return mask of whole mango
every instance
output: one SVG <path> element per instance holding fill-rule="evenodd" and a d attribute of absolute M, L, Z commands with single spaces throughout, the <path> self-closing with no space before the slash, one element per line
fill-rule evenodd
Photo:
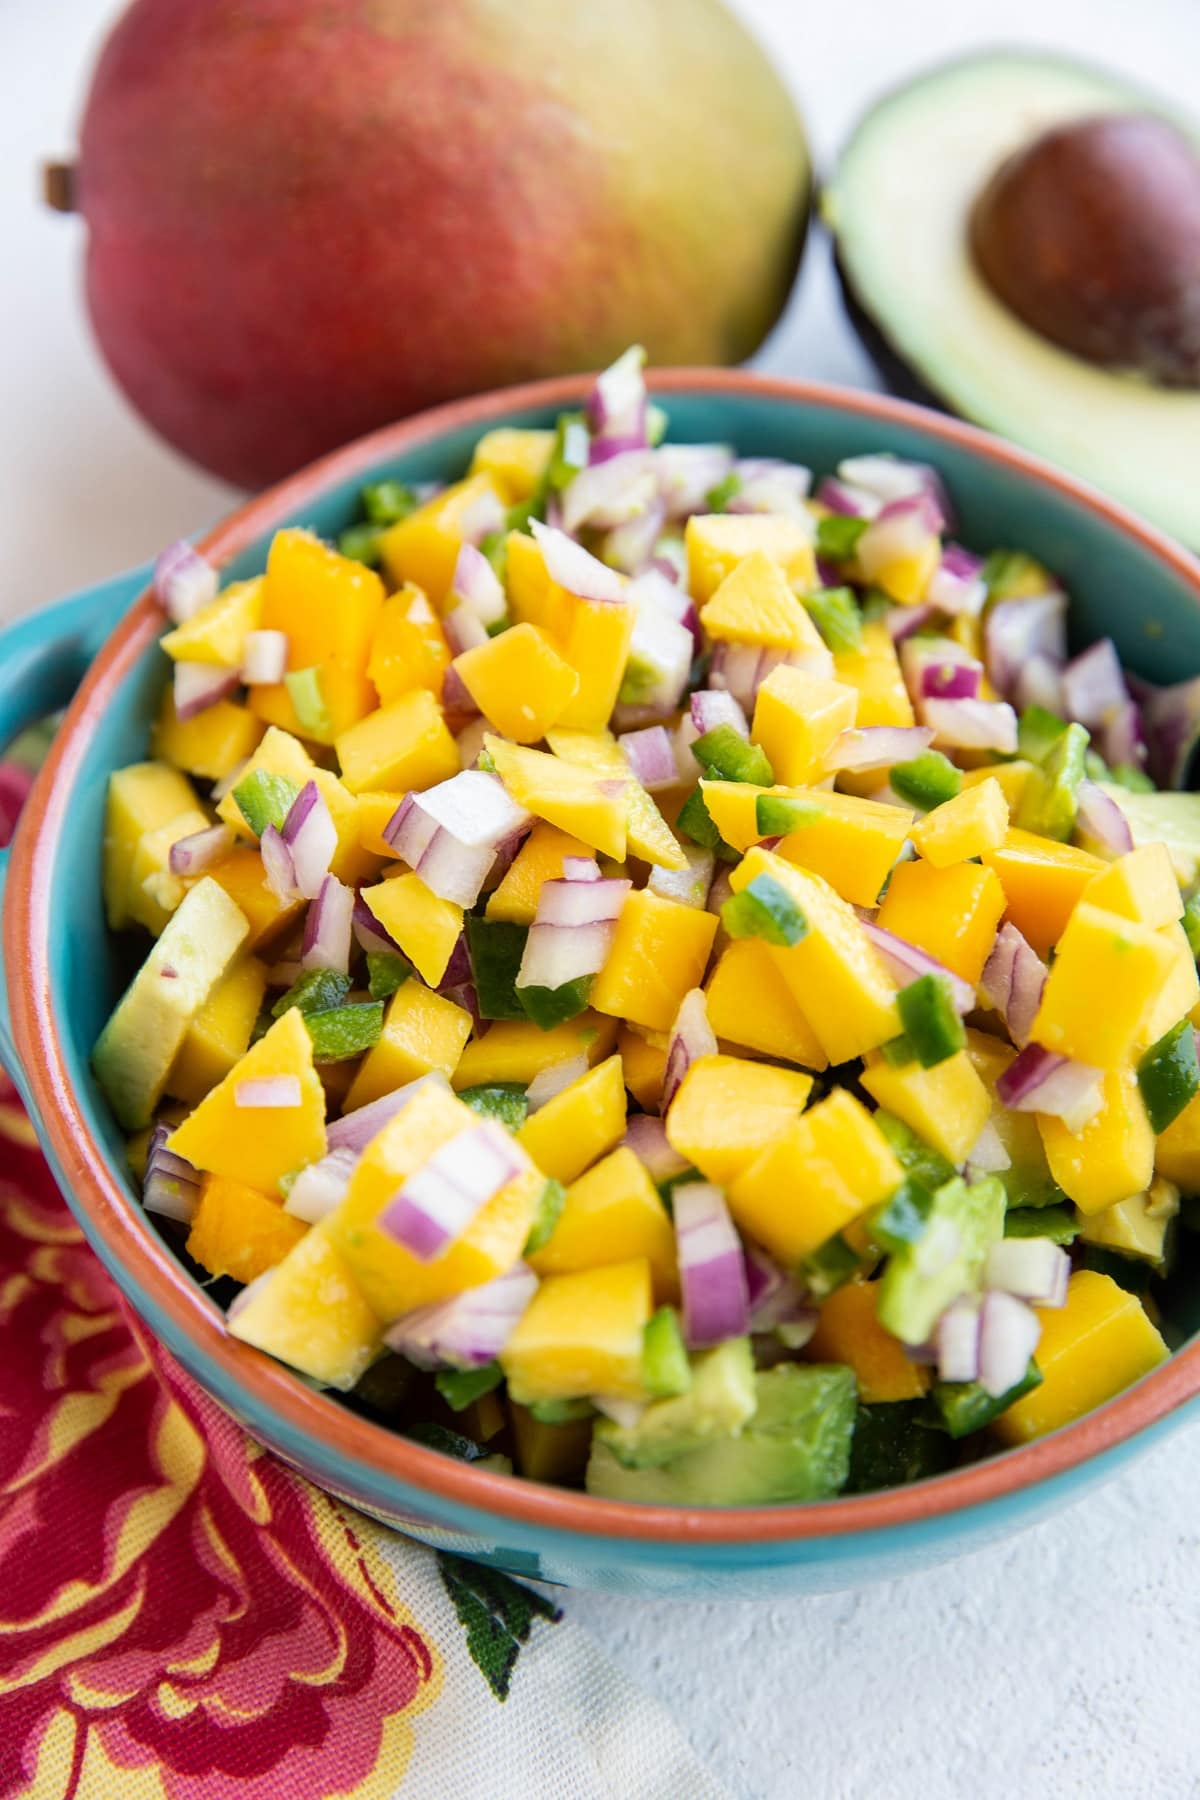
<path fill-rule="evenodd" d="M 604 365 L 635 340 L 656 364 L 736 362 L 754 349 L 779 315 L 794 276 L 809 213 L 810 167 L 801 123 L 767 57 L 718 0 L 337 0 L 133 0 L 104 46 L 87 101 L 77 166 L 55 184 L 59 204 L 81 212 L 88 226 L 86 294 L 94 330 L 114 375 L 138 411 L 174 446 L 231 482 L 258 487 L 362 432 L 435 402 L 528 378 Z"/>

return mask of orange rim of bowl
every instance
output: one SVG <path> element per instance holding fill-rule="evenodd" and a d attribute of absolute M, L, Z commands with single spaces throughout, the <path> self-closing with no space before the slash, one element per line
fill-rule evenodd
<path fill-rule="evenodd" d="M 1067 1472 L 1163 1419 L 1200 1392 L 1200 1340 L 1185 1347 L 1131 1389 L 1047 1437 L 948 1473 L 880 1492 L 807 1503 L 735 1508 L 677 1507 L 608 1500 L 476 1468 L 421 1446 L 313 1391 L 283 1365 L 230 1337 L 198 1285 L 131 1206 L 128 1189 L 112 1172 L 92 1139 L 69 1081 L 50 999 L 48 936 L 50 882 L 69 797 L 93 727 L 136 662 L 163 629 L 163 615 L 148 590 L 136 601 L 94 662 L 71 705 L 24 811 L 13 850 L 3 933 L 15 1037 L 41 1126 L 91 1226 L 114 1262 L 174 1320 L 194 1351 L 292 1431 L 334 1450 L 377 1480 L 393 1482 L 493 1518 L 578 1536 L 719 1546 L 834 1537 L 915 1524 L 1008 1496 Z M 652 377 L 656 392 L 752 393 L 770 400 L 904 425 L 1055 490 L 1134 540 L 1191 588 L 1200 605 L 1200 562 L 1120 505 L 1028 453 L 953 419 L 883 396 L 729 370 L 675 369 Z M 517 409 L 578 403 L 592 377 L 573 376 L 536 382 L 445 405 L 360 438 L 247 502 L 206 534 L 198 547 L 220 566 L 325 490 L 383 459 L 420 448 L 456 428 L 480 427 Z M 397 1495 L 397 1510 L 413 1502 Z"/>

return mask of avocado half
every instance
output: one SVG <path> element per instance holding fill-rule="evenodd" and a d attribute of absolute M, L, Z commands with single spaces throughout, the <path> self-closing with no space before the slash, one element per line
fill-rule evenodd
<path fill-rule="evenodd" d="M 1117 77 L 1064 58 L 1013 50 L 975 55 L 940 66 L 888 95 L 862 119 L 842 153 L 835 176 L 822 197 L 822 214 L 835 239 L 837 266 L 849 315 L 886 382 L 899 391 L 939 405 L 1045 456 L 1109 492 L 1189 545 L 1200 550 L 1200 390 L 1158 389 L 1137 376 L 1105 369 L 1068 352 L 1024 324 L 992 292 L 975 268 L 967 241 L 971 205 L 1001 162 L 1052 126 L 1100 113 L 1157 113 L 1195 139 L 1196 125 Z"/>

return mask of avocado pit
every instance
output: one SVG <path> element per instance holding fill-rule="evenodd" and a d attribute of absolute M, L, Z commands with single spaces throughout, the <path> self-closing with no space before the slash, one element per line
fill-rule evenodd
<path fill-rule="evenodd" d="M 1162 387 L 1200 389 L 1200 154 L 1184 134 L 1156 115 L 1127 112 L 1087 117 L 1049 129 L 1002 162 L 979 194 L 970 213 L 968 236 L 975 265 L 995 295 L 1025 324 L 1073 354 L 1105 368 L 1129 370 Z"/>

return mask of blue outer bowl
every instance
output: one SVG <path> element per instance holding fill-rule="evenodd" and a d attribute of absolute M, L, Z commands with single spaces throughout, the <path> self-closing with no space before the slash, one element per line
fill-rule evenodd
<path fill-rule="evenodd" d="M 1191 1343 L 1129 1392 L 1043 1441 L 901 1490 L 803 1506 L 730 1510 L 633 1507 L 478 1471 L 394 1436 L 223 1333 L 219 1311 L 178 1262 L 136 1203 L 125 1170 L 123 1142 L 89 1070 L 89 1051 L 127 973 L 106 934 L 99 898 L 105 786 L 110 770 L 142 758 L 166 669 L 155 641 L 162 624 L 139 569 L 24 621 L 0 639 L 0 744 L 77 693 L 19 830 L 5 908 L 5 965 L 13 1019 L 0 1014 L 0 1050 L 32 1113 L 63 1190 L 85 1231 L 129 1301 L 207 1391 L 264 1443 L 321 1485 L 416 1536 L 530 1576 L 609 1591 L 754 1594 L 836 1589 L 937 1562 L 1031 1523 L 1103 1479 L 1194 1410 L 1200 1386 L 1200 1344 Z M 826 471 L 845 455 L 878 449 L 935 463 L 950 485 L 967 545 L 1024 547 L 1056 571 L 1073 596 L 1072 626 L 1079 642 L 1111 633 L 1125 662 L 1153 680 L 1172 680 L 1200 669 L 1200 566 L 1163 537 L 1076 482 L 979 432 L 897 401 L 727 372 L 675 371 L 653 383 L 669 408 L 673 439 L 730 441 L 744 454 L 787 456 Z M 301 523 L 330 538 L 353 519 L 364 479 L 447 480 L 463 472 L 480 431 L 499 424 L 544 425 L 580 399 L 588 383 L 575 377 L 446 407 L 362 440 L 257 499 L 209 535 L 203 546 L 230 578 L 259 572 L 275 528 Z"/>

